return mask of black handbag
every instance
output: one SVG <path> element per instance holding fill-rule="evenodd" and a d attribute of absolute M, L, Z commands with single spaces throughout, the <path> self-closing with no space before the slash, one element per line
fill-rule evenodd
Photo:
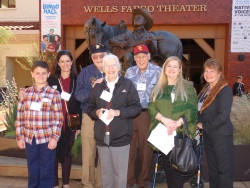
<path fill-rule="evenodd" d="M 184 116 L 182 116 L 184 123 L 183 131 L 182 132 L 177 134 L 174 139 L 174 147 L 171 152 L 169 158 L 170 165 L 173 171 L 179 175 L 182 176 L 188 176 L 192 175 L 197 171 L 198 165 L 198 159 L 195 150 L 195 143 L 193 139 L 191 138 L 190 133 L 188 129 L 188 125 L 186 120 Z"/>

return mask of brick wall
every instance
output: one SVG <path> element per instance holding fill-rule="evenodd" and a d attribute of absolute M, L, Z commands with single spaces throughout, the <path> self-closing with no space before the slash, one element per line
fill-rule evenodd
<path fill-rule="evenodd" d="M 62 0 L 62 25 L 67 26 L 65 25 L 83 26 L 86 21 L 93 15 L 102 21 L 106 21 L 110 25 L 115 25 L 123 19 L 130 26 L 132 22 L 132 17 L 131 10 L 136 6 L 144 6 L 148 7 L 150 11 L 154 8 L 154 11 L 150 13 L 153 15 L 154 25 L 206 25 L 210 24 L 215 25 L 220 24 L 227 25 L 225 51 L 225 76 L 228 81 L 230 86 L 232 86 L 236 79 L 236 75 L 242 75 L 247 89 L 250 89 L 250 53 L 242 53 L 246 56 L 244 61 L 238 61 L 238 57 L 239 53 L 230 53 L 230 43 L 231 21 L 232 0 L 192 0 L 188 1 L 184 0 L 168 0 L 170 1 L 162 0 L 147 1 L 143 0 L 122 0 L 124 1 L 112 0 L 107 1 L 105 0 Z M 164 6 L 159 7 L 159 5 L 178 5 L 170 8 L 181 8 L 183 4 L 187 11 L 188 9 L 187 5 L 205 5 L 206 11 L 192 11 L 164 12 Z M 90 12 L 86 12 L 86 6 L 100 6 Z M 191 7 L 197 10 L 204 7 L 199 6 Z"/>

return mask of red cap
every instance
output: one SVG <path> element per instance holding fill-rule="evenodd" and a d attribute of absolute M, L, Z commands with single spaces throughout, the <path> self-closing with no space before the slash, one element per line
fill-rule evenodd
<path fill-rule="evenodd" d="M 138 54 L 139 53 L 143 53 L 148 54 L 149 52 L 149 50 L 147 46 L 143 44 L 141 44 L 134 47 L 134 55 Z"/>

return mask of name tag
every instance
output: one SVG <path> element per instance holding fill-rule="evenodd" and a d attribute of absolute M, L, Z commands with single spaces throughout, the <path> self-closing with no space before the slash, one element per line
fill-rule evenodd
<path fill-rule="evenodd" d="M 48 103 L 49 101 L 49 99 L 47 98 L 42 98 L 42 102 L 44 102 Z"/>
<path fill-rule="evenodd" d="M 30 108 L 30 110 L 39 111 L 40 111 L 42 106 L 42 102 L 32 102 Z"/>
<path fill-rule="evenodd" d="M 175 98 L 175 93 L 171 93 L 171 98 L 172 104 L 174 102 Z"/>
<path fill-rule="evenodd" d="M 57 85 L 53 85 L 52 88 L 57 89 Z"/>
<path fill-rule="evenodd" d="M 100 97 L 102 99 L 108 102 L 110 102 L 112 97 L 111 93 L 107 92 L 108 91 L 103 91 Z"/>
<path fill-rule="evenodd" d="M 66 92 L 62 91 L 61 96 L 61 98 L 65 100 L 65 101 L 69 101 L 69 100 L 71 96 L 71 94 Z"/>
<path fill-rule="evenodd" d="M 146 89 L 146 84 L 142 83 L 138 83 L 140 84 L 137 84 L 137 90 L 140 91 L 145 91 Z"/>
<path fill-rule="evenodd" d="M 201 108 L 203 103 L 202 102 L 198 102 L 198 110 L 199 112 Z"/>

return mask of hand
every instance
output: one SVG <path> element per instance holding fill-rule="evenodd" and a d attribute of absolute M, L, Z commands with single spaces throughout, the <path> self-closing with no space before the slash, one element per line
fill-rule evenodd
<path fill-rule="evenodd" d="M 183 119 L 180 117 L 176 122 L 175 120 L 174 127 L 175 130 L 179 127 L 184 124 Z"/>
<path fill-rule="evenodd" d="M 102 82 L 104 78 L 98 78 L 100 79 L 96 79 L 92 84 L 92 87 L 93 89 L 96 83 L 101 83 Z"/>
<path fill-rule="evenodd" d="M 169 132 L 171 129 L 172 133 L 175 129 L 176 131 L 175 127 L 176 125 L 174 124 L 176 124 L 174 120 L 167 118 L 163 117 L 162 116 L 161 121 L 164 125 L 164 126 L 168 128 Z"/>
<path fill-rule="evenodd" d="M 200 122 L 196 124 L 196 127 L 199 129 L 203 129 L 203 124 Z"/>
<path fill-rule="evenodd" d="M 115 117 L 115 116 L 119 116 L 120 115 L 120 111 L 119 110 L 115 110 L 111 109 L 108 111 L 108 114 L 107 119 L 111 119 Z"/>
<path fill-rule="evenodd" d="M 48 148 L 48 149 L 52 150 L 56 148 L 57 146 L 57 140 L 53 138 L 49 141 Z"/>
<path fill-rule="evenodd" d="M 148 44 L 151 44 L 152 43 L 152 39 L 150 38 L 145 41 L 147 45 Z"/>
<path fill-rule="evenodd" d="M 17 144 L 20 149 L 24 149 L 25 147 L 25 141 L 22 139 L 18 140 L 17 139 Z"/>
<path fill-rule="evenodd" d="M 105 108 L 102 108 L 96 111 L 96 115 L 100 118 L 104 113 L 106 110 Z"/>
<path fill-rule="evenodd" d="M 75 137 L 79 137 L 78 136 L 81 132 L 81 130 L 76 130 Z"/>
<path fill-rule="evenodd" d="M 130 45 L 126 42 L 121 42 L 119 46 L 124 49 L 128 48 L 129 46 Z"/>

